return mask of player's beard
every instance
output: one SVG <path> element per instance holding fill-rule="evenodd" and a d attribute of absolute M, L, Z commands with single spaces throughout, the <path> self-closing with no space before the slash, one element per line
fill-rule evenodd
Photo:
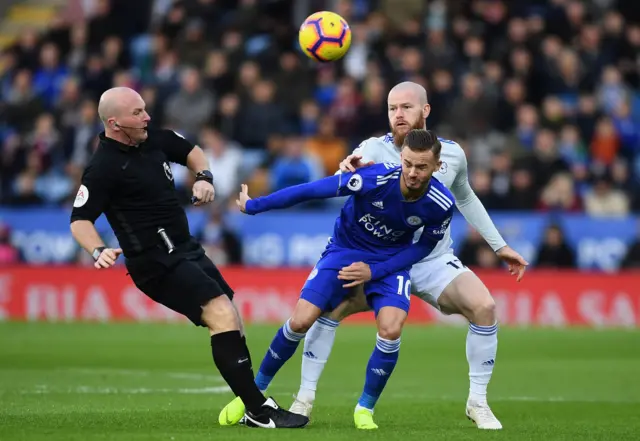
<path fill-rule="evenodd" d="M 428 182 L 428 180 L 421 180 L 421 179 L 417 177 L 413 179 L 412 179 L 407 175 L 402 174 L 405 182 L 405 184 L 409 190 L 414 191 L 419 191 L 424 187 L 426 187 L 425 182 Z"/>
<path fill-rule="evenodd" d="M 407 133 L 411 130 L 416 129 L 425 129 L 426 125 L 426 121 L 419 117 L 416 122 L 412 124 L 407 131 L 403 133 L 399 133 L 396 127 L 391 127 L 393 138 L 394 143 L 398 148 L 402 146 Z M 401 128 L 404 132 L 405 125 Z"/>

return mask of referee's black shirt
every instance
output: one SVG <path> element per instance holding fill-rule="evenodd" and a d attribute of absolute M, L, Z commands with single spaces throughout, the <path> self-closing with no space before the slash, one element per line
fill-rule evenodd
<path fill-rule="evenodd" d="M 186 165 L 187 156 L 195 146 L 172 130 L 149 130 L 147 140 L 138 146 L 129 146 L 107 137 L 103 131 L 99 136 L 100 143 L 83 174 L 80 188 L 76 197 L 70 221 L 87 220 L 93 222 L 104 212 L 116 236 L 125 256 L 129 258 L 138 256 L 151 249 L 156 248 L 163 243 L 157 232 L 161 226 L 176 245 L 188 241 L 190 236 L 186 214 L 179 202 L 169 162 Z"/>

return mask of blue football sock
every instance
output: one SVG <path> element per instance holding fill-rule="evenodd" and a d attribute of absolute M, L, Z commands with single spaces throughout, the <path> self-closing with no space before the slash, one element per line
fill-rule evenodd
<path fill-rule="evenodd" d="M 400 342 L 400 337 L 396 340 L 390 340 L 384 339 L 377 335 L 376 346 L 367 365 L 366 378 L 363 392 L 358 402 L 359 406 L 372 410 L 373 409 L 397 363 L 399 354 Z"/>
<path fill-rule="evenodd" d="M 275 375 L 279 370 L 294 354 L 300 342 L 304 337 L 306 333 L 297 333 L 292 331 L 289 325 L 289 320 L 278 330 L 260 366 L 260 368 L 255 380 L 256 384 L 261 391 L 265 391 Z"/>

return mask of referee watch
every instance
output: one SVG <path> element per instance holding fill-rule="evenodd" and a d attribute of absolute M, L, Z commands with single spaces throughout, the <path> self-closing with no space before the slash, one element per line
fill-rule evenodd
<path fill-rule="evenodd" d="M 198 172 L 195 177 L 195 181 L 204 181 L 209 182 L 212 186 L 213 184 L 213 174 L 208 170 L 205 170 Z"/>
<path fill-rule="evenodd" d="M 99 258 L 101 254 L 106 248 L 105 246 L 100 246 L 102 247 L 97 247 L 93 250 L 92 255 L 94 261 L 97 261 Z"/>

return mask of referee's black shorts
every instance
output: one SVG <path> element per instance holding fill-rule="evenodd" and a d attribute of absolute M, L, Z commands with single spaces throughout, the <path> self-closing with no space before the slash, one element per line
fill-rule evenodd
<path fill-rule="evenodd" d="M 151 299 L 189 318 L 196 326 L 207 326 L 201 319 L 203 306 L 213 299 L 226 294 L 232 300 L 234 292 L 227 283 L 218 269 L 205 254 L 201 246 L 192 242 L 186 250 L 181 246 L 173 253 L 165 258 L 155 259 L 134 259 L 133 263 L 127 262 L 129 273 L 136 286 Z"/>

